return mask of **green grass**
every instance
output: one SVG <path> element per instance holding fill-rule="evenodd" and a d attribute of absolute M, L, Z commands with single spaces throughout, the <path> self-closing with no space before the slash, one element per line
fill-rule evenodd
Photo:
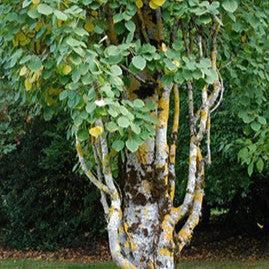
<path fill-rule="evenodd" d="M 6 261 L 0 261 L 0 269 L 116 269 L 117 267 L 109 262 L 109 264 L 83 265 L 67 263 L 61 263 L 41 262 L 25 260 L 12 261 L 11 259 Z M 242 263 L 232 262 L 217 262 L 213 263 L 205 262 L 207 263 L 195 262 L 190 263 L 183 263 L 179 265 L 178 269 L 269 269 L 269 262 Z"/>
<path fill-rule="evenodd" d="M 194 262 L 190 263 L 184 263 L 181 265 L 179 265 L 178 269 L 268 269 L 269 267 L 269 262 L 254 262 L 250 263 L 244 262 L 246 263 L 234 262 L 210 262 L 212 263 L 206 262 L 205 263 L 199 262 Z"/>
<path fill-rule="evenodd" d="M 68 263 L 59 263 L 45 262 L 41 262 L 25 260 L 8 260 L 6 261 L 1 261 L 0 264 L 0 269 L 115 269 L 119 268 L 110 263 L 108 264 L 85 265 L 84 265 Z"/>

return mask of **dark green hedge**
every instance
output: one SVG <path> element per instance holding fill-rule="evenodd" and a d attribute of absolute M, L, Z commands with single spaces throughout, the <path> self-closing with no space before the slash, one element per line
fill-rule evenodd
<path fill-rule="evenodd" d="M 67 124 L 64 115 L 50 122 L 45 122 L 41 119 L 37 119 L 28 125 L 26 132 L 17 149 L 0 160 L 0 215 L 0 222 L 2 226 L 2 240 L 5 245 L 16 248 L 29 248 L 54 249 L 60 247 L 74 247 L 86 245 L 90 245 L 92 237 L 102 234 L 104 230 L 102 209 L 99 204 L 99 197 L 97 193 L 85 177 L 80 176 L 72 170 L 77 161 L 72 143 L 66 139 Z"/>

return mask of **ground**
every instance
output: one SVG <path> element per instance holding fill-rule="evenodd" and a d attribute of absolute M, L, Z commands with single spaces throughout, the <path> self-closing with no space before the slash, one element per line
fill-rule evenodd
<path fill-rule="evenodd" d="M 269 269 L 269 257 L 265 249 L 262 233 L 252 233 L 249 231 L 243 231 L 239 232 L 234 230 L 217 227 L 208 227 L 205 229 L 199 229 L 193 239 L 190 245 L 186 247 L 182 254 L 179 269 Z M 28 250 L 22 251 L 0 248 L 0 269 L 93 269 L 110 269 L 117 268 L 110 263 L 104 266 L 104 263 L 111 262 L 111 258 L 109 252 L 106 240 L 100 240 L 94 244 L 91 243 L 88 249 L 64 249 L 53 252 L 49 252 Z"/>

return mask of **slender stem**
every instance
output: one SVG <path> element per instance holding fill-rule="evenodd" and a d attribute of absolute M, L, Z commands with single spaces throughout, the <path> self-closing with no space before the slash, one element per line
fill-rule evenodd
<path fill-rule="evenodd" d="M 106 12 L 108 17 L 108 34 L 107 34 L 111 43 L 115 45 L 119 44 L 118 43 L 117 35 L 115 30 L 115 26 L 113 16 L 113 14 L 110 8 L 109 9 L 109 4 L 107 4 L 105 8 L 106 8 Z"/>
<path fill-rule="evenodd" d="M 139 81 L 143 83 L 147 83 L 146 82 L 143 78 L 138 75 L 134 73 L 128 68 L 122 64 L 120 64 L 120 66 L 123 70 L 127 72 L 137 79 Z"/>
<path fill-rule="evenodd" d="M 158 30 L 158 41 L 160 46 L 161 44 L 162 43 L 164 39 L 163 32 L 163 28 L 162 15 L 161 10 L 159 7 L 156 11 L 157 28 Z"/>
<path fill-rule="evenodd" d="M 174 200 L 175 192 L 175 181 L 176 177 L 175 168 L 176 157 L 178 134 L 179 127 L 180 107 L 180 99 L 179 90 L 177 85 L 174 85 L 173 89 L 174 97 L 174 115 L 173 119 L 172 136 L 172 143 L 170 147 L 169 158 L 169 170 L 170 192 L 170 196 L 172 201 Z"/>
<path fill-rule="evenodd" d="M 83 156 L 83 152 L 82 147 L 76 135 L 76 148 L 79 159 L 82 169 L 91 182 L 100 190 L 108 194 L 110 194 L 110 191 L 108 187 L 97 179 L 93 174 L 87 167 L 86 162 Z"/>
<path fill-rule="evenodd" d="M 146 27 L 145 23 L 141 9 L 138 9 L 137 12 L 137 14 L 140 20 L 141 24 L 141 31 L 146 42 L 149 43 L 150 43 L 149 37 L 148 36 Z"/>

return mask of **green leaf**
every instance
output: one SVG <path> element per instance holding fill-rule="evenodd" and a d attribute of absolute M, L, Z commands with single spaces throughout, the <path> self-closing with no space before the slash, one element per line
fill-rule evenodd
<path fill-rule="evenodd" d="M 88 36 L 89 34 L 87 31 L 82 28 L 77 28 L 75 31 L 76 34 L 80 36 Z"/>
<path fill-rule="evenodd" d="M 54 12 L 53 7 L 52 9 L 49 5 L 45 4 L 39 4 L 37 8 L 37 11 L 41 14 L 45 15 L 49 15 L 53 13 Z"/>
<path fill-rule="evenodd" d="M 201 68 L 210 68 L 211 66 L 211 60 L 207 58 L 202 58 L 204 59 L 201 59 L 199 64 L 197 65 Z"/>
<path fill-rule="evenodd" d="M 122 71 L 120 67 L 116 65 L 112 65 L 111 67 L 111 71 L 113 75 L 118 76 L 122 75 Z"/>
<path fill-rule="evenodd" d="M 122 150 L 124 148 L 125 144 L 122 140 L 117 140 L 112 143 L 112 148 L 118 152 Z"/>
<path fill-rule="evenodd" d="M 129 21 L 125 23 L 126 28 L 131 32 L 134 32 L 136 27 L 134 22 L 133 21 Z"/>
<path fill-rule="evenodd" d="M 118 130 L 118 125 L 114 122 L 110 122 L 106 124 L 106 129 L 110 132 L 112 133 Z"/>
<path fill-rule="evenodd" d="M 133 104 L 134 102 L 134 107 L 137 108 L 143 108 L 145 105 L 143 101 L 139 99 L 138 99 L 134 100 Z"/>
<path fill-rule="evenodd" d="M 134 133 L 138 135 L 139 134 L 141 133 L 141 129 L 138 125 L 131 123 L 131 128 Z"/>
<path fill-rule="evenodd" d="M 142 70 L 146 67 L 146 60 L 141 56 L 135 56 L 134 58 L 133 56 L 132 63 L 137 69 Z"/>
<path fill-rule="evenodd" d="M 57 18 L 58 19 L 64 21 L 66 21 L 68 18 L 68 16 L 61 11 L 60 10 L 56 10 L 55 9 L 54 14 Z"/>
<path fill-rule="evenodd" d="M 156 102 L 152 101 L 149 101 L 146 105 L 148 109 L 153 110 L 157 108 L 157 106 Z"/>
<path fill-rule="evenodd" d="M 259 123 L 263 125 L 266 125 L 267 123 L 267 122 L 266 118 L 259 116 L 258 119 Z"/>
<path fill-rule="evenodd" d="M 83 129 L 85 130 L 82 130 L 78 131 L 77 135 L 79 140 L 82 142 L 87 140 L 89 138 L 89 134 L 87 130 Z"/>
<path fill-rule="evenodd" d="M 128 149 L 132 152 L 136 152 L 137 151 L 139 146 L 139 142 L 132 138 L 130 138 L 126 141 L 126 145 Z"/>
<path fill-rule="evenodd" d="M 264 163 L 262 158 L 259 158 L 256 164 L 257 169 L 260 174 L 262 172 L 264 167 Z"/>
<path fill-rule="evenodd" d="M 245 146 L 245 148 L 243 148 L 239 151 L 238 156 L 241 160 L 244 160 L 248 158 L 249 154 L 248 150 Z"/>
<path fill-rule="evenodd" d="M 215 70 L 211 69 L 208 69 L 204 70 L 204 73 L 207 75 L 205 81 L 209 84 L 213 84 L 215 80 L 216 81 L 218 77 L 218 76 L 217 72 Z"/>
<path fill-rule="evenodd" d="M 93 103 L 88 103 L 86 106 L 86 111 L 90 114 L 96 109 L 96 105 Z"/>
<path fill-rule="evenodd" d="M 257 132 L 258 131 L 260 130 L 261 126 L 262 125 L 258 122 L 255 121 L 251 123 L 250 126 L 253 130 Z"/>
<path fill-rule="evenodd" d="M 119 50 L 117 46 L 113 45 L 112 45 L 108 47 L 107 47 L 105 51 L 109 56 L 117 56 L 119 54 Z"/>
<path fill-rule="evenodd" d="M 170 59 L 164 59 L 165 66 L 168 70 L 173 71 L 174 71 L 178 68 L 177 67 Z"/>
<path fill-rule="evenodd" d="M 239 117 L 243 120 L 243 122 L 247 124 L 251 123 L 254 119 L 255 118 L 254 115 L 248 113 L 244 111 L 240 111 L 239 113 Z"/>
<path fill-rule="evenodd" d="M 130 124 L 130 122 L 128 118 L 124 116 L 122 116 L 118 118 L 117 121 L 118 125 L 123 128 L 127 128 Z"/>
<path fill-rule="evenodd" d="M 61 92 L 59 96 L 59 100 L 61 101 L 67 98 L 68 94 L 68 92 L 69 91 L 65 90 Z"/>
<path fill-rule="evenodd" d="M 222 4 L 223 8 L 227 11 L 232 13 L 235 12 L 238 7 L 238 2 L 235 0 L 224 0 L 224 2 Z"/>
<path fill-rule="evenodd" d="M 107 82 L 105 85 L 101 87 L 101 90 L 105 93 L 107 97 L 112 98 L 114 97 L 114 94 L 112 90 L 111 91 L 111 87 Z"/>
<path fill-rule="evenodd" d="M 88 5 L 92 3 L 94 1 L 92 0 L 83 0 L 83 4 L 86 5 Z"/>
<path fill-rule="evenodd" d="M 115 107 L 111 107 L 108 109 L 108 113 L 114 118 L 117 117 L 119 113 L 117 112 L 118 111 L 113 108 Z"/>
<path fill-rule="evenodd" d="M 254 165 L 252 161 L 248 166 L 247 172 L 248 170 L 248 175 L 251 176 L 253 172 Z"/>
<path fill-rule="evenodd" d="M 38 19 L 36 18 L 40 17 L 40 13 L 35 9 L 31 9 L 30 11 L 29 9 L 27 13 L 29 17 L 33 19 Z"/>
<path fill-rule="evenodd" d="M 45 108 L 43 115 L 45 121 L 50 121 L 52 118 L 54 114 L 54 111 L 51 109 L 47 107 L 48 108 Z"/>
<path fill-rule="evenodd" d="M 32 71 L 36 71 L 40 69 L 42 66 L 42 62 L 40 58 L 36 56 L 33 56 L 27 65 Z"/>
<path fill-rule="evenodd" d="M 67 42 L 68 45 L 72 47 L 76 47 L 82 45 L 80 44 L 84 44 L 83 43 L 71 37 L 69 37 L 66 42 Z"/>

